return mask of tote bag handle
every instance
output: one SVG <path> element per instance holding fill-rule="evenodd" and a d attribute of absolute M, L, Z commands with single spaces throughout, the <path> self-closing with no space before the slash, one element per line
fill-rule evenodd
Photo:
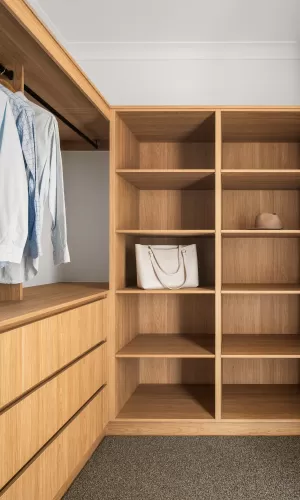
<path fill-rule="evenodd" d="M 169 273 L 163 270 L 156 257 L 153 248 L 149 244 L 148 251 L 151 263 L 156 277 L 163 287 L 169 289 L 178 289 L 182 288 L 186 281 L 187 277 L 186 266 L 184 257 L 186 252 L 185 249 L 178 245 L 178 266 L 175 272 Z M 159 275 L 159 271 L 166 276 L 174 276 L 179 273 L 183 266 L 183 275 L 184 273 L 183 282 L 178 286 L 172 287 L 165 283 Z M 182 256 L 182 260 L 180 259 L 180 255 Z"/>

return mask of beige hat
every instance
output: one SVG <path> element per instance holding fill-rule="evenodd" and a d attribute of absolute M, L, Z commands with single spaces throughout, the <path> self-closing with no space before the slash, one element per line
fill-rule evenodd
<path fill-rule="evenodd" d="M 256 216 L 255 223 L 255 228 L 253 229 L 257 229 L 276 230 L 283 229 L 283 225 L 279 217 L 276 213 L 261 213 Z"/>

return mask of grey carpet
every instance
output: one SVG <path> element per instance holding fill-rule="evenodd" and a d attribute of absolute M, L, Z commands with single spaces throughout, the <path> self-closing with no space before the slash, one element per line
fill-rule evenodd
<path fill-rule="evenodd" d="M 294 437 L 106 437 L 64 497 L 65 500 L 208 500 L 293 500 L 300 499 L 300 438 Z"/>

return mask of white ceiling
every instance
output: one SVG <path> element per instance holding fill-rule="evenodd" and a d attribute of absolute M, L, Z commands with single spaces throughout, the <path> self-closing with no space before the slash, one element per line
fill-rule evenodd
<path fill-rule="evenodd" d="M 298 41 L 300 36 L 300 0 L 83 0 L 29 0 L 38 13 L 59 37 L 67 43 L 74 42 L 80 43 L 93 42 L 230 42 L 269 42 Z"/>

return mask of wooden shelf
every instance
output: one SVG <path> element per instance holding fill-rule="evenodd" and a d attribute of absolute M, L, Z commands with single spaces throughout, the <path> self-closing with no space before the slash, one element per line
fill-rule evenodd
<path fill-rule="evenodd" d="M 271 420 L 300 420 L 300 389 L 298 385 L 287 385 L 283 384 L 277 385 L 257 385 L 247 384 L 239 385 L 223 385 L 222 412 L 222 419 L 253 420 L 262 420 L 266 419 Z"/>
<path fill-rule="evenodd" d="M 116 230 L 116 233 L 121 234 L 129 235 L 144 236 L 153 236 L 170 237 L 174 236 L 183 237 L 189 237 L 214 236 L 215 234 L 215 230 L 184 230 L 168 229 L 164 230 L 138 229 L 134 230 L 130 229 L 128 230 L 124 229 Z"/>
<path fill-rule="evenodd" d="M 208 287 L 189 288 L 175 289 L 177 290 L 162 289 L 152 290 L 154 289 L 146 290 L 135 287 L 127 287 L 122 289 L 116 290 L 116 294 L 214 294 L 215 292 L 214 287 Z"/>
<path fill-rule="evenodd" d="M 247 229 L 243 230 L 235 230 L 229 229 L 231 230 L 222 230 L 222 237 L 241 238 L 279 238 L 296 237 L 300 237 L 300 230 L 251 230 Z"/>
<path fill-rule="evenodd" d="M 184 419 L 193 420 L 193 419 L 210 420 L 214 418 L 214 385 L 183 385 L 163 384 L 159 385 L 153 384 L 140 384 L 117 416 L 117 420 L 145 420 L 149 421 L 154 420 L 180 420 Z"/>
<path fill-rule="evenodd" d="M 300 284 L 248 284 L 241 283 L 237 284 L 222 284 L 222 294 L 300 294 Z"/>
<path fill-rule="evenodd" d="M 243 190 L 271 190 L 300 189 L 300 170 L 253 170 L 226 170 L 222 170 L 222 185 L 223 189 L 229 189 L 234 190 L 238 189 Z"/>
<path fill-rule="evenodd" d="M 222 338 L 222 357 L 225 358 L 300 358 L 300 335 L 274 334 L 265 335 L 231 334 L 225 334 Z"/>
<path fill-rule="evenodd" d="M 40 319 L 86 304 L 107 296 L 108 287 L 108 283 L 57 283 L 46 285 L 24 288 L 24 300 L 17 302 L 0 302 L 0 332 Z"/>
<path fill-rule="evenodd" d="M 210 169 L 201 170 L 191 169 L 176 170 L 154 169 L 143 170 L 137 169 L 120 169 L 116 171 L 121 177 L 139 189 L 144 190 L 172 190 L 191 189 L 195 190 L 214 189 L 214 170 Z"/>
<path fill-rule="evenodd" d="M 142 357 L 165 358 L 214 358 L 214 335 L 192 335 L 184 334 L 180 335 L 164 334 L 144 334 L 139 335 L 121 349 L 116 355 L 116 357 L 123 358 L 138 358 Z"/>

